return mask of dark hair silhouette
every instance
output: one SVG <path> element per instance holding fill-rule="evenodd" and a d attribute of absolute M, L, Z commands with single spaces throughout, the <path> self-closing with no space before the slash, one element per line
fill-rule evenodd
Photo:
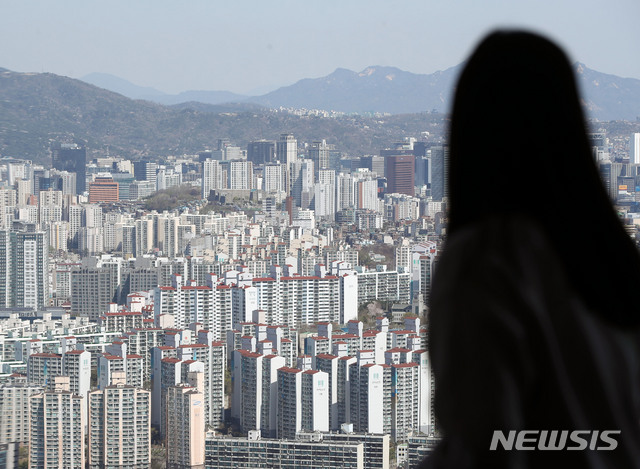
<path fill-rule="evenodd" d="M 590 148 L 572 69 L 564 53 L 551 42 L 535 34 L 522 32 L 495 32 L 487 37 L 476 49 L 459 79 L 452 118 L 450 141 L 450 203 L 449 236 L 468 224 L 499 215 L 523 215 L 536 221 L 548 237 L 572 285 L 591 308 L 609 322 L 622 326 L 639 325 L 640 313 L 635 296 L 640 283 L 640 258 L 632 242 L 625 232 L 602 185 Z"/>

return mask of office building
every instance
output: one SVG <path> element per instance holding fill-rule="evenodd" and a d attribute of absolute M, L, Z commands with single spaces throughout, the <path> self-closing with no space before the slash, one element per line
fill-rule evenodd
<path fill-rule="evenodd" d="M 375 156 L 371 155 L 369 156 L 364 156 L 360 158 L 360 167 L 365 168 L 374 173 L 379 177 L 385 177 L 385 158 L 382 156 Z"/>
<path fill-rule="evenodd" d="M 416 156 L 415 161 L 415 185 L 420 186 L 427 185 L 431 183 L 431 156 Z"/>
<path fill-rule="evenodd" d="M 143 199 L 151 195 L 155 192 L 156 187 L 154 182 L 150 181 L 138 181 L 136 180 L 131 183 L 129 187 L 129 200 L 138 200 Z"/>
<path fill-rule="evenodd" d="M 213 152 L 209 149 L 198 152 L 198 162 L 202 163 L 206 160 L 209 159 L 213 159 Z"/>
<path fill-rule="evenodd" d="M 89 184 L 89 203 L 108 202 L 115 202 L 119 201 L 119 183 L 115 181 L 112 176 L 97 176 L 94 181 Z"/>
<path fill-rule="evenodd" d="M 415 192 L 414 185 L 415 185 L 414 176 L 415 157 L 412 155 L 390 155 L 385 157 L 385 175 L 387 179 L 387 193 L 399 193 L 414 196 Z"/>
<path fill-rule="evenodd" d="M 248 143 L 247 148 L 247 160 L 253 163 L 254 166 L 266 164 L 275 161 L 275 141 L 260 140 L 258 141 L 253 141 Z"/>
<path fill-rule="evenodd" d="M 320 169 L 328 169 L 330 161 L 330 152 L 329 147 L 326 143 L 326 140 L 322 140 L 320 141 L 314 141 L 309 148 L 308 153 L 309 158 L 314 162 L 315 172 L 316 179 Z"/>
<path fill-rule="evenodd" d="M 276 143 L 276 158 L 279 162 L 287 164 L 288 169 L 297 159 L 297 141 L 292 134 L 281 134 L 280 139 Z"/>
<path fill-rule="evenodd" d="M 118 200 L 137 200 L 135 199 L 131 199 L 131 185 L 135 182 L 139 182 L 141 181 L 136 181 L 132 173 L 125 171 L 112 171 L 111 174 L 113 181 L 118 183 Z"/>
<path fill-rule="evenodd" d="M 431 166 L 432 170 L 431 179 L 431 194 L 434 201 L 440 201 L 448 197 L 448 180 L 449 158 L 449 149 L 448 145 L 441 145 L 431 147 Z"/>
<path fill-rule="evenodd" d="M 291 194 L 294 200 L 296 206 L 306 210 L 310 205 L 313 197 L 314 177 L 314 161 L 309 159 L 301 159 L 298 160 L 290 166 L 291 176 Z"/>
<path fill-rule="evenodd" d="M 134 169 L 134 176 L 137 181 L 148 181 L 152 183 L 155 190 L 157 178 L 157 171 L 158 167 L 157 163 L 146 161 L 137 161 L 133 163 Z"/>
<path fill-rule="evenodd" d="M 86 148 L 76 144 L 55 144 L 52 148 L 52 167 L 61 171 L 65 171 L 76 174 L 76 181 L 75 194 L 83 194 L 86 190 Z"/>

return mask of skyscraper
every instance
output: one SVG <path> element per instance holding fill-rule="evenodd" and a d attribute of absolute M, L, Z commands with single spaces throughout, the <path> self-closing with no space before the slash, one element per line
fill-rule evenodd
<path fill-rule="evenodd" d="M 415 157 L 412 155 L 390 155 L 385 157 L 385 174 L 387 178 L 387 193 L 399 193 L 414 196 L 414 173 Z"/>
<path fill-rule="evenodd" d="M 312 195 L 314 180 L 314 164 L 313 160 L 307 159 L 301 159 L 290 165 L 289 169 L 291 172 L 291 194 L 294 199 L 296 206 L 305 209 L 309 207 L 313 194 Z"/>
<path fill-rule="evenodd" d="M 146 161 L 135 161 L 134 164 L 134 175 L 136 180 L 141 181 L 148 181 L 152 182 L 154 186 L 156 185 L 157 173 L 157 163 Z"/>
<path fill-rule="evenodd" d="M 341 210 L 351 208 L 355 206 L 355 183 L 354 179 L 350 174 L 340 173 L 336 179 L 336 210 Z"/>
<path fill-rule="evenodd" d="M 359 159 L 361 160 L 360 167 L 366 168 L 373 172 L 375 172 L 378 177 L 382 177 L 385 176 L 385 158 L 382 156 L 373 156 L 363 156 Z"/>
<path fill-rule="evenodd" d="M 270 163 L 265 165 L 263 175 L 263 188 L 265 192 L 272 193 L 285 192 L 287 184 L 287 170 L 286 165 L 277 163 Z"/>
<path fill-rule="evenodd" d="M 435 146 L 431 148 L 431 166 L 432 170 L 431 183 L 431 193 L 434 201 L 441 201 L 443 198 L 448 197 L 448 179 L 449 157 L 449 147 L 445 145 L 440 146 Z"/>
<path fill-rule="evenodd" d="M 52 164 L 53 168 L 64 171 L 72 172 L 76 174 L 76 185 L 75 194 L 81 194 L 86 191 L 86 148 L 75 144 L 55 144 L 52 148 Z"/>
<path fill-rule="evenodd" d="M 202 198 L 208 198 L 211 190 L 222 189 L 226 187 L 225 175 L 219 161 L 217 160 L 208 159 L 203 162 L 202 177 Z"/>
<path fill-rule="evenodd" d="M 276 159 L 282 163 L 286 163 L 288 167 L 297 160 L 297 141 L 292 134 L 282 134 L 279 140 L 276 145 Z"/>
<path fill-rule="evenodd" d="M 640 133 L 632 133 L 630 140 L 630 146 L 629 150 L 630 156 L 630 164 L 640 164 Z"/>
<path fill-rule="evenodd" d="M 309 149 L 309 158 L 314 161 L 316 178 L 320 169 L 329 169 L 329 148 L 325 140 L 320 141 L 313 141 Z"/>
<path fill-rule="evenodd" d="M 252 162 L 255 165 L 259 165 L 273 162 L 275 159 L 275 142 L 264 140 L 249 142 L 247 148 L 247 160 Z"/>

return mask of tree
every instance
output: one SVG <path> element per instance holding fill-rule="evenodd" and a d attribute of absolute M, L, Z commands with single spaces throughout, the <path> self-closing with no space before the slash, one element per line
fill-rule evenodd
<path fill-rule="evenodd" d="M 27 445 L 21 444 L 19 448 L 19 454 L 18 469 L 28 469 L 29 465 L 29 448 Z"/>
<path fill-rule="evenodd" d="M 376 324 L 376 318 L 385 315 L 381 302 L 378 300 L 374 300 L 374 301 L 361 304 L 358 310 L 358 320 L 362 322 L 365 330 L 375 328 Z"/>

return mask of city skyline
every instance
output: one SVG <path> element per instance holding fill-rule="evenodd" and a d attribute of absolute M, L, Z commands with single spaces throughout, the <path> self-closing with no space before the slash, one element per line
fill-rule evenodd
<path fill-rule="evenodd" d="M 507 2 L 492 0 L 479 4 L 470 0 L 424 4 L 416 2 L 392 3 L 380 1 L 339 3 L 335 1 L 312 4 L 290 1 L 258 2 L 246 0 L 232 3 L 198 1 L 179 6 L 166 2 L 138 2 L 126 5 L 120 1 L 99 5 L 73 1 L 58 5 L 39 1 L 3 5 L 0 38 L 5 46 L 0 53 L 0 67 L 26 72 L 49 72 L 77 78 L 93 73 L 109 73 L 141 86 L 152 87 L 169 94 L 189 90 L 221 90 L 255 95 L 308 78 L 326 76 L 338 68 L 360 71 L 369 66 L 392 66 L 415 73 L 431 73 L 457 65 L 464 60 L 482 35 L 497 27 L 522 27 L 546 34 L 566 49 L 572 61 L 580 61 L 595 69 L 620 76 L 640 78 L 640 64 L 629 59 L 640 40 L 640 32 L 633 23 L 640 15 L 640 4 L 629 0 L 616 1 L 614 5 L 598 0 L 562 2 Z"/>
<path fill-rule="evenodd" d="M 426 456 L 442 436 L 433 405 L 436 387 L 428 355 L 427 328 L 433 277 L 447 236 L 448 145 L 421 135 L 385 145 L 378 156 L 352 157 L 322 139 L 304 147 L 293 133 L 281 133 L 278 141 L 255 140 L 245 150 L 222 138 L 214 150 L 145 162 L 112 155 L 74 164 L 72 172 L 21 159 L 4 159 L 0 165 L 0 255 L 0 275 L 10 290 L 0 308 L 0 415 L 13 417 L 0 421 L 0 458 L 23 459 L 16 446 L 28 444 L 30 468 L 60 467 L 73 460 L 73 466 L 145 466 L 164 459 L 169 467 L 266 467 L 275 460 L 283 467 L 300 467 L 303 459 L 312 467 L 408 468 Z M 625 228 L 636 244 L 640 238 L 640 176 L 635 172 L 640 134 L 614 135 L 602 130 L 588 136 L 607 191 L 625 218 Z M 156 192 L 158 205 L 153 208 L 140 198 Z M 59 146 L 59 158 L 63 150 L 83 155 L 83 147 Z M 84 192 L 76 184 L 78 174 L 84 178 Z M 166 197 L 170 188 L 178 199 Z"/>

